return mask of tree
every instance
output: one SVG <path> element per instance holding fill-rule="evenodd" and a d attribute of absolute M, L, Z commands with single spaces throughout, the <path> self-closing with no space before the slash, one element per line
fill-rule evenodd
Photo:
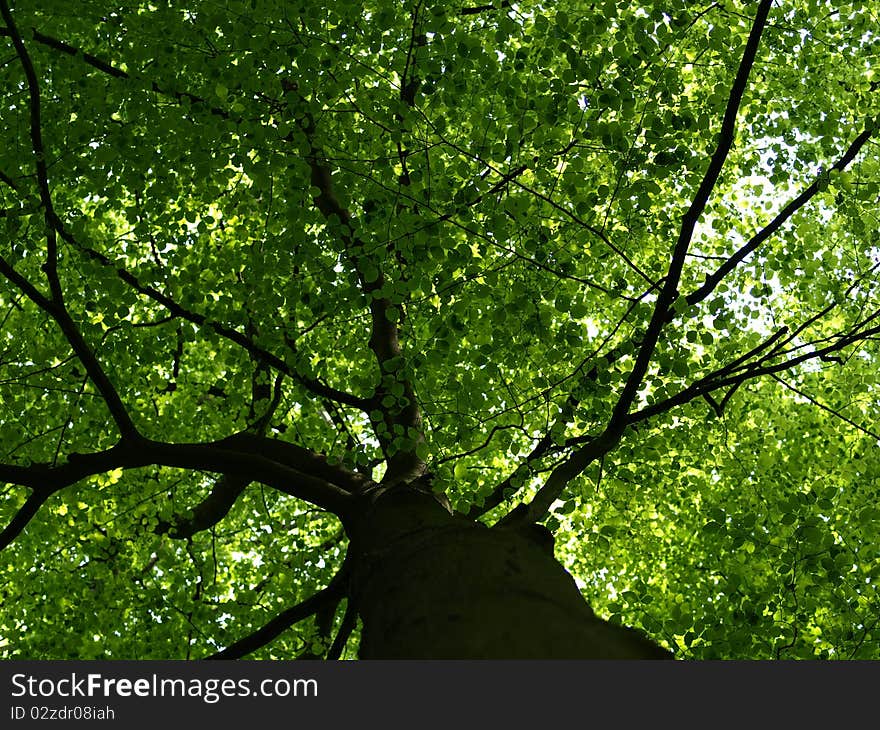
<path fill-rule="evenodd" d="M 474 4 L 255 0 L 43 3 L 0 1 L 3 42 L 0 173 L 2 350 L 0 354 L 2 653 L 27 658 L 372 657 L 686 657 L 880 657 L 880 529 L 878 211 L 877 17 L 868 4 L 819 0 L 632 3 L 571 1 Z"/>

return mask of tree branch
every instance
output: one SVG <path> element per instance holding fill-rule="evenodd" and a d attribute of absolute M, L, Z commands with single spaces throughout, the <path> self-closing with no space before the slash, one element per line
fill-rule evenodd
<path fill-rule="evenodd" d="M 724 262 L 714 273 L 706 275 L 704 284 L 686 297 L 688 304 L 693 305 L 706 299 L 724 278 L 763 243 L 779 230 L 781 226 L 817 194 L 822 187 L 823 175 L 819 175 L 812 183 L 782 209 L 770 222 Z M 868 127 L 852 142 L 846 151 L 830 169 L 843 171 L 853 160 L 864 145 L 876 131 L 875 127 Z"/>
<path fill-rule="evenodd" d="M 880 434 L 874 432 L 860 425 L 837 411 L 822 403 L 815 398 L 804 391 L 792 385 L 784 380 L 776 374 L 771 374 L 772 378 L 791 391 L 804 398 L 817 407 L 844 422 L 880 443 Z"/>
<path fill-rule="evenodd" d="M 179 515 L 172 517 L 170 522 L 161 520 L 154 530 L 157 535 L 165 534 L 174 539 L 187 539 L 199 532 L 207 530 L 221 522 L 228 514 L 239 497 L 252 482 L 247 477 L 224 475 L 216 480 L 209 494 L 192 509 L 192 516 L 188 518 Z"/>
<path fill-rule="evenodd" d="M 552 198 L 518 179 L 523 172 L 530 168 L 526 165 L 522 165 L 510 173 L 505 174 L 496 165 L 480 156 L 456 144 L 434 129 L 434 133 L 450 148 L 490 169 L 493 173 L 501 175 L 504 183 L 509 182 L 520 189 L 545 203 L 580 227 L 589 232 L 600 240 L 623 261 L 633 271 L 637 274 L 653 289 L 656 285 L 651 279 L 627 254 L 623 249 L 613 243 L 602 230 L 588 223 L 575 212 L 556 202 Z M 490 191 L 462 207 L 470 207 L 484 197 L 490 194 Z M 455 212 L 442 215 L 439 220 L 451 220 Z M 425 122 L 433 127 L 430 120 L 425 116 Z"/>
<path fill-rule="evenodd" d="M 627 425 L 634 424 L 668 411 L 675 407 L 685 404 L 708 393 L 731 386 L 737 387 L 745 382 L 767 375 L 773 376 L 778 373 L 786 371 L 806 362 L 818 359 L 827 359 L 832 355 L 855 343 L 869 339 L 880 334 L 880 324 L 871 328 L 838 336 L 835 342 L 823 348 L 817 349 L 775 364 L 763 365 L 759 364 L 773 355 L 767 356 L 757 363 L 741 367 L 738 373 L 730 374 L 730 367 L 726 366 L 698 381 L 676 394 L 659 403 L 655 403 L 629 415 Z M 880 312 L 876 312 L 870 319 L 880 318 Z"/>
<path fill-rule="evenodd" d="M 359 473 L 350 471 L 341 466 L 329 463 L 324 455 L 289 442 L 245 432 L 240 432 L 217 442 L 221 446 L 244 450 L 278 462 L 303 473 L 307 473 L 332 484 L 350 494 L 358 494 L 374 484 L 369 478 Z"/>
<path fill-rule="evenodd" d="M 192 516 L 187 518 L 179 514 L 173 517 L 170 522 L 161 521 L 154 531 L 158 534 L 169 534 L 176 539 L 186 539 L 200 531 L 209 529 L 224 519 L 239 497 L 251 482 L 248 478 L 225 475 L 216 480 L 209 494 L 192 509 Z M 248 420 L 248 431 L 260 436 L 264 435 L 268 422 L 280 404 L 283 375 L 279 375 L 276 381 L 274 391 L 260 379 L 269 376 L 268 367 L 259 361 L 255 361 L 252 376 L 252 398 Z M 183 342 L 178 339 L 178 358 Z M 266 404 L 264 412 L 258 416 L 257 411 Z M 175 369 L 180 361 L 175 359 Z"/>
<path fill-rule="evenodd" d="M 37 464 L 25 467 L 11 464 L 0 464 L 0 481 L 28 487 L 41 496 L 41 501 L 32 495 L 32 503 L 24 507 L 4 531 L 9 543 L 17 535 L 39 506 L 54 493 L 87 477 L 119 468 L 131 469 L 154 465 L 218 473 L 259 482 L 336 514 L 345 524 L 354 508 L 355 499 L 349 492 L 328 481 L 257 453 L 232 448 L 229 440 L 205 443 L 173 444 L 139 438 L 135 440 L 121 441 L 109 450 L 87 454 L 69 454 L 67 463 L 60 466 Z"/>
<path fill-rule="evenodd" d="M 370 409 L 372 401 L 328 386 L 317 379 L 307 378 L 299 374 L 278 356 L 262 347 L 244 334 L 233 328 L 211 319 L 204 315 L 187 309 L 151 285 L 142 284 L 137 277 L 125 269 L 116 265 L 104 254 L 78 242 L 64 230 L 62 237 L 86 255 L 107 267 L 113 269 L 119 278 L 138 292 L 163 306 L 171 315 L 212 330 L 221 337 L 241 347 L 253 357 L 260 359 L 279 372 L 283 373 L 306 388 L 312 394 L 365 411 Z"/>
<path fill-rule="evenodd" d="M 668 312 L 676 297 L 683 267 L 695 227 L 716 184 L 734 140 L 736 120 L 741 102 L 773 0 L 761 0 L 741 60 L 726 106 L 716 147 L 702 181 L 683 219 L 680 232 L 663 285 L 631 371 L 612 414 L 608 428 L 622 434 L 626 417 L 649 366 L 662 328 L 668 320 Z"/>
<path fill-rule="evenodd" d="M 297 120 L 309 143 L 308 161 L 311 171 L 311 184 L 319 191 L 313 200 L 316 207 L 329 222 L 338 223 L 338 230 L 349 259 L 356 270 L 361 290 L 367 299 L 371 318 L 371 332 L 368 343 L 380 368 L 380 379 L 372 402 L 373 408 L 383 413 L 382 422 L 373 424 L 387 461 L 387 468 L 383 481 L 392 482 L 411 479 L 424 472 L 425 464 L 416 452 L 416 445 L 424 440 L 421 414 L 410 378 L 398 376 L 403 370 L 404 360 L 397 323 L 402 313 L 394 307 L 389 299 L 380 295 L 386 283 L 385 275 L 380 265 L 364 254 L 364 243 L 356 236 L 350 212 L 342 206 L 336 195 L 332 180 L 332 172 L 324 160 L 323 153 L 314 143 L 315 123 L 307 112 Z M 403 429 L 403 436 L 413 443 L 410 448 L 401 449 L 395 446 L 395 426 Z M 396 380 L 403 388 L 402 397 L 393 396 L 385 381 L 390 379 Z M 296 93 L 295 85 L 285 84 L 285 94 Z M 305 100 L 297 95 L 299 102 L 305 106 Z"/>
<path fill-rule="evenodd" d="M 511 4 L 510 0 L 501 0 L 500 2 L 496 3 L 461 8 L 460 15 L 465 16 L 478 15 L 487 12 L 510 8 Z"/>
<path fill-rule="evenodd" d="M 52 318 L 58 325 L 77 357 L 83 365 L 104 401 L 123 438 L 138 438 L 138 433 L 117 391 L 67 311 L 61 303 L 45 296 L 2 257 L 0 257 L 0 273 L 15 286 L 37 306 Z"/>
<path fill-rule="evenodd" d="M 339 466 L 330 464 L 323 455 L 291 443 L 269 438 L 263 434 L 270 417 L 280 400 L 280 391 L 276 382 L 275 396 L 269 409 L 254 425 L 252 429 L 231 436 L 217 443 L 237 450 L 244 449 L 247 453 L 260 455 L 314 477 L 322 479 L 349 493 L 357 494 L 373 484 L 367 477 Z M 211 491 L 193 510 L 193 516 L 188 519 L 178 517 L 169 522 L 160 522 L 156 530 L 158 534 L 167 533 L 178 539 L 187 537 L 218 524 L 228 513 L 239 497 L 253 480 L 248 477 L 225 474 L 216 481 Z"/>
<path fill-rule="evenodd" d="M 4 529 L 0 533 L 0 551 L 4 550 L 24 529 L 54 492 L 49 490 L 41 489 L 35 489 L 25 502 L 19 509 Z M 2 465 L 0 465 L 0 472 L 2 472 Z"/>
<path fill-rule="evenodd" d="M 692 306 L 704 301 L 726 276 L 765 241 L 778 232 L 782 225 L 808 202 L 821 188 L 821 175 L 814 182 L 793 200 L 766 226 L 723 263 L 715 273 L 706 276 L 705 284 L 687 296 L 686 301 Z M 473 506 L 468 515 L 476 519 L 501 503 L 506 493 L 513 489 L 510 476 L 497 485 L 481 506 Z M 865 129 L 850 145 L 846 151 L 830 169 L 842 171 L 854 160 L 858 153 L 877 130 L 873 127 Z M 538 443 L 525 460 L 528 464 L 546 454 L 554 444 L 548 433 Z M 795 330 L 785 339 L 786 343 L 797 335 L 811 322 L 829 312 L 835 305 L 831 304 Z M 761 345 L 757 350 L 750 351 L 726 366 L 731 368 L 754 357 L 765 345 Z M 621 354 L 619 346 L 602 357 L 606 366 L 615 361 Z M 567 447 L 589 441 L 594 437 L 577 437 L 566 442 Z M 584 376 L 595 381 L 600 369 L 597 365 Z M 783 328 L 766 345 L 773 344 L 789 331 Z M 670 308 L 667 313 L 667 324 L 676 319 L 676 312 Z M 713 409 L 722 408 L 729 398 L 727 395 L 722 403 L 713 405 Z M 847 289 L 848 293 L 863 276 Z M 577 406 L 577 401 L 572 398 L 572 404 Z"/>
<path fill-rule="evenodd" d="M 627 415 L 650 364 L 661 330 L 669 317 L 669 311 L 676 296 L 683 267 L 695 227 L 716 184 L 734 139 L 736 118 L 773 0 L 761 0 L 741 60 L 728 100 L 722 122 L 717 145 L 702 181 L 683 219 L 681 228 L 663 284 L 633 366 L 604 431 L 585 445 L 574 452 L 563 463 L 556 467 L 528 505 L 514 517 L 516 522 L 535 522 L 543 516 L 562 492 L 569 481 L 581 473 L 592 461 L 605 455 L 620 441 L 628 422 Z"/>
<path fill-rule="evenodd" d="M 231 660 L 238 659 L 268 644 L 293 625 L 313 615 L 329 604 L 337 603 L 344 592 L 344 588 L 348 573 L 348 564 L 347 559 L 327 587 L 301 602 L 283 611 L 260 628 L 224 649 L 203 659 L 208 660 Z"/>
<path fill-rule="evenodd" d="M 51 307 L 45 297 L 33 297 L 34 290 L 22 289 L 33 301 L 55 320 L 100 393 L 123 438 L 137 437 L 137 431 L 116 389 L 104 371 L 94 353 L 88 345 L 64 305 L 63 294 L 57 270 L 58 258 L 57 235 L 64 228 L 54 209 L 48 179 L 45 148 L 42 140 L 40 91 L 36 71 L 12 16 L 7 0 L 0 0 L 0 11 L 25 75 L 29 96 L 30 128 L 31 145 L 35 163 L 38 189 L 46 220 L 47 257 L 42 269 L 48 280 L 51 296 Z M 14 278 L 9 276 L 11 267 L 4 261 L 4 274 L 15 283 Z"/>
<path fill-rule="evenodd" d="M 501 503 L 509 494 L 518 491 L 513 485 L 514 472 L 508 476 L 494 488 L 490 495 L 484 499 L 482 506 L 473 506 L 467 515 L 472 519 L 477 519 Z M 624 354 L 623 347 L 617 346 L 601 357 L 601 362 L 596 364 L 582 376 L 582 381 L 596 381 L 601 370 L 608 367 Z M 550 452 L 555 444 L 551 428 L 540 438 L 522 464 L 527 465 L 541 458 Z M 578 367 L 572 377 L 583 368 L 583 364 L 591 361 L 611 339 L 631 314 L 635 306 L 634 302 L 619 320 L 613 330 L 593 352 Z M 581 402 L 572 394 L 568 394 L 567 404 L 573 411 Z"/>
<path fill-rule="evenodd" d="M 32 38 L 36 42 L 72 57 L 79 57 L 88 65 L 117 79 L 131 79 L 131 74 L 91 54 L 51 36 L 42 33 L 32 28 Z M 204 105 L 212 114 L 224 118 L 229 118 L 229 114 L 226 110 L 210 106 L 205 99 L 191 93 L 170 91 L 162 87 L 155 82 L 151 82 L 150 89 L 156 93 L 173 98 L 177 101 L 183 103 Z M 0 36 L 11 36 L 13 31 L 10 27 L 0 28 Z"/>
<path fill-rule="evenodd" d="M 49 282 L 53 301 L 60 305 L 63 300 L 57 272 L 57 243 L 54 224 L 57 220 L 54 210 L 48 180 L 45 148 L 42 140 L 41 107 L 39 84 L 35 69 L 11 13 L 7 0 L 0 0 L 0 14 L 7 26 L 8 33 L 25 75 L 28 92 L 28 100 L 31 146 L 34 157 L 38 190 L 41 202 L 44 208 L 47 225 L 47 260 L 42 268 Z"/>
<path fill-rule="evenodd" d="M 357 622 L 357 611 L 354 606 L 354 604 L 349 598 L 337 634 L 326 656 L 327 660 L 338 660 L 341 656 L 348 640 L 356 626 Z"/>
<path fill-rule="evenodd" d="M 50 203 L 47 209 L 51 217 L 51 230 L 56 232 L 61 238 L 101 264 L 114 270 L 118 277 L 141 294 L 162 305 L 174 316 L 184 319 L 202 327 L 208 327 L 220 336 L 240 346 L 254 356 L 260 356 L 275 369 L 289 376 L 314 394 L 363 411 L 369 411 L 371 401 L 328 386 L 316 379 L 307 378 L 298 374 L 283 360 L 258 345 L 241 333 L 203 315 L 189 311 L 152 286 L 142 284 L 136 277 L 123 268 L 115 265 L 107 256 L 78 242 L 63 226 L 51 205 L 51 200 L 41 187 L 41 199 Z M 117 79 L 126 80 L 131 78 L 130 74 L 95 56 L 34 29 L 33 36 L 35 41 L 68 55 L 80 57 L 90 66 Z M 171 92 L 152 82 L 151 89 L 156 93 L 174 98 L 178 101 L 205 106 L 213 115 L 229 118 L 229 113 L 225 110 L 210 106 L 207 101 L 196 95 L 185 92 Z M 8 28 L 0 28 L 0 35 L 15 37 L 14 25 L 4 16 Z"/>

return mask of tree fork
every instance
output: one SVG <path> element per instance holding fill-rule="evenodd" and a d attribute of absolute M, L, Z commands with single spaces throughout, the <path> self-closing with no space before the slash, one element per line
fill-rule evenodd
<path fill-rule="evenodd" d="M 352 575 L 349 591 L 363 622 L 360 659 L 670 659 L 673 655 L 633 629 L 616 625 L 597 617 L 582 596 L 572 576 L 557 562 L 547 541 L 530 526 L 521 529 L 502 527 L 490 528 L 459 514 L 450 514 L 432 496 L 410 488 L 387 489 L 354 523 L 351 532 Z"/>

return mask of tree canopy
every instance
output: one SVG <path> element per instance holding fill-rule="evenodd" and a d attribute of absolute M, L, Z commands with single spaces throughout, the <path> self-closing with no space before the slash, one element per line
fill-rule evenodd
<path fill-rule="evenodd" d="M 207 0 L 130 2 L 0 0 L 0 322 L 0 655 L 10 658 L 200 658 L 238 644 L 252 658 L 357 655 L 357 621 L 340 591 L 353 497 L 380 484 L 420 484 L 472 519 L 543 524 L 555 537 L 555 552 L 598 615 L 638 628 L 683 658 L 880 658 L 880 374 L 878 12 L 874 3 L 825 1 L 513 2 Z"/>

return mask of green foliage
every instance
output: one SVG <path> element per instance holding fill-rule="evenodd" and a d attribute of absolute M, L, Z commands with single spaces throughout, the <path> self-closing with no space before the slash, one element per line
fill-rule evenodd
<path fill-rule="evenodd" d="M 556 533 L 556 551 L 598 613 L 642 628 L 686 658 L 880 658 L 880 499 L 878 301 L 880 163 L 874 131 L 879 117 L 876 16 L 866 4 L 800 0 L 772 8 L 739 106 L 734 141 L 692 236 L 669 302 L 662 293 L 684 218 L 724 134 L 722 123 L 758 3 L 517 2 L 501 9 L 445 3 L 240 1 L 17 2 L 3 23 L 4 63 L 0 68 L 0 421 L 0 529 L 11 523 L 35 488 L 17 469 L 57 467 L 116 445 L 125 426 L 94 369 L 100 367 L 140 435 L 160 443 L 213 442 L 244 430 L 289 442 L 372 479 L 423 462 L 454 507 L 492 522 L 534 498 L 556 468 L 610 427 L 622 438 L 566 480 L 543 519 Z M 197 658 L 232 643 L 328 584 L 344 559 L 346 540 L 333 509 L 255 478 L 217 523 L 180 540 L 166 526 L 192 517 L 223 471 L 155 459 L 143 466 L 105 469 L 53 493 L 0 560 L 0 655 L 11 657 Z M 251 656 L 288 658 L 329 642 L 303 621 Z M 629 384 L 636 388 L 621 418 L 614 412 Z M 20 33 L 35 79 L 30 79 L 14 33 Z M 33 139 L 37 110 L 42 148 Z"/>

